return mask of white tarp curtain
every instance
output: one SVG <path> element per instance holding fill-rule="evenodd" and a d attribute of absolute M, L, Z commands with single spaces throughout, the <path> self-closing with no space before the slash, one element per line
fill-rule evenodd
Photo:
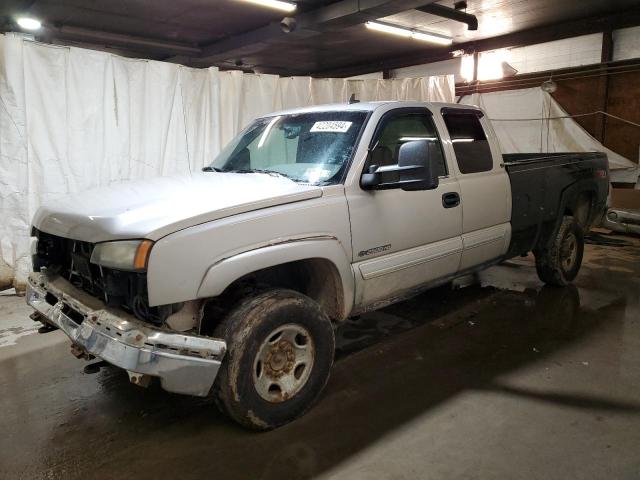
<path fill-rule="evenodd" d="M 534 88 L 485 93 L 481 94 L 477 93 L 463 97 L 460 103 L 481 106 L 491 121 L 504 153 L 601 151 L 607 153 L 612 181 L 636 183 L 639 173 L 637 164 L 608 149 L 590 135 L 572 118 L 520 121 L 524 119 L 542 119 L 569 116 L 550 94 L 538 87 Z"/>
<path fill-rule="evenodd" d="M 30 268 L 29 227 L 32 216 L 41 203 L 59 196 L 122 180 L 196 171 L 211 161 L 220 148 L 255 117 L 280 109 L 327 103 L 346 102 L 353 92 L 359 100 L 385 100 L 452 101 L 454 96 L 454 76 L 384 80 L 313 79 L 309 77 L 283 78 L 271 75 L 255 75 L 238 72 L 219 72 L 216 68 L 194 69 L 174 64 L 123 58 L 106 53 L 74 48 L 50 46 L 30 42 L 15 34 L 0 35 L 0 288 L 23 283 Z"/>

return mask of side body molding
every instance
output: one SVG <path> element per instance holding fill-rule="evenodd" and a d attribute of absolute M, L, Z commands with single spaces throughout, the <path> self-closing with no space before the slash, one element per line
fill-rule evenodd
<path fill-rule="evenodd" d="M 220 295 L 226 287 L 243 276 L 262 269 L 300 260 L 315 259 L 322 259 L 330 261 L 335 267 L 340 276 L 343 298 L 343 318 L 347 317 L 352 309 L 355 296 L 355 283 L 353 271 L 350 261 L 346 256 L 343 248 L 335 238 L 329 237 L 319 237 L 296 240 L 292 240 L 253 249 L 218 261 L 208 269 L 201 283 L 197 294 L 197 298 L 207 298 Z"/>

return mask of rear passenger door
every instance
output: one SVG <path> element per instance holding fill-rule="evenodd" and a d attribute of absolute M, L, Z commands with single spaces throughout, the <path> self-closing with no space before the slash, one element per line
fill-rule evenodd
<path fill-rule="evenodd" d="M 503 255 L 507 250 L 510 238 L 511 195 L 508 175 L 503 167 L 501 154 L 495 137 L 487 119 L 480 110 L 465 108 L 442 108 L 441 114 L 449 136 L 447 145 L 456 161 L 457 178 L 460 186 L 463 221 L 462 228 L 463 252 L 459 270 L 464 270 L 493 260 Z"/>

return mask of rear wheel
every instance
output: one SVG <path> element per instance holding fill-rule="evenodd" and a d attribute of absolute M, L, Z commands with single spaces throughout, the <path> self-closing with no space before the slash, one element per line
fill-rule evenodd
<path fill-rule="evenodd" d="M 551 244 L 545 249 L 535 252 L 536 266 L 537 274 L 542 281 L 548 284 L 558 286 L 564 286 L 570 283 L 577 275 L 581 266 L 584 249 L 584 234 L 581 226 L 570 216 L 565 216 L 556 235 Z"/>
<path fill-rule="evenodd" d="M 246 427 L 258 430 L 266 430 L 285 424 L 306 412 L 318 398 L 328 379 L 334 355 L 335 346 L 333 329 L 330 320 L 313 300 L 295 291 L 278 289 L 258 294 L 244 300 L 226 317 L 216 329 L 213 336 L 222 337 L 227 341 L 228 350 L 215 383 L 214 392 L 219 407 L 234 420 Z"/>

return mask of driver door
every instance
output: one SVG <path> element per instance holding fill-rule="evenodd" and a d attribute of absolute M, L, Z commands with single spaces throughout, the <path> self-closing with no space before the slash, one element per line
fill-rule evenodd
<path fill-rule="evenodd" d="M 460 188 L 447 162 L 431 112 L 425 108 L 394 109 L 382 117 L 373 138 L 364 171 L 368 172 L 372 165 L 385 166 L 398 164 L 398 152 L 402 144 L 409 141 L 424 140 L 437 143 L 440 148 L 430 149 L 435 153 L 430 160 L 438 172 L 439 184 L 434 190 L 407 191 L 397 188 L 386 190 L 365 190 L 358 186 L 347 192 L 352 232 L 353 261 L 356 278 L 356 310 L 387 302 L 391 298 L 407 293 L 431 282 L 456 273 L 459 267 L 462 251 L 462 209 L 460 203 Z M 397 180 L 397 173 L 388 172 L 384 182 Z"/>

